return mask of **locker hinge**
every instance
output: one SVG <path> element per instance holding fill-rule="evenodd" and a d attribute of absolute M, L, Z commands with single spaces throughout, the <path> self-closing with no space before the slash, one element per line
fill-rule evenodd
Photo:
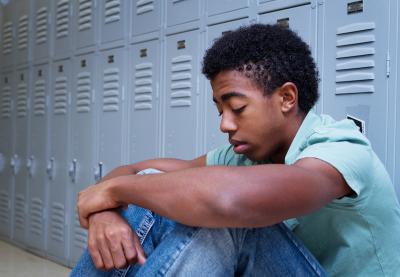
<path fill-rule="evenodd" d="M 390 56 L 389 52 L 387 52 L 386 63 L 386 76 L 389 77 L 390 75 Z"/>

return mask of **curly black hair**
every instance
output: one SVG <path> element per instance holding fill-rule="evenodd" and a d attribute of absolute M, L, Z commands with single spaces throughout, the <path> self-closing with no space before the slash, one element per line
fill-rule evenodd
<path fill-rule="evenodd" d="M 298 88 L 299 108 L 306 113 L 312 108 L 317 101 L 319 96 L 318 91 L 318 73 L 308 45 L 294 32 L 289 29 L 276 25 L 253 24 L 248 26 L 241 27 L 231 32 L 226 33 L 216 40 L 212 46 L 207 50 L 203 60 L 203 65 L 202 72 L 209 80 L 213 80 L 219 72 L 226 70 L 237 70 L 242 72 L 264 91 L 264 95 L 270 95 L 273 91 L 281 86 L 286 82 L 293 82 Z"/>

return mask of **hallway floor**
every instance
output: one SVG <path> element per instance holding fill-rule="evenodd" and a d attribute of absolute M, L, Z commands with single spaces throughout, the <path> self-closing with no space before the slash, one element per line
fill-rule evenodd
<path fill-rule="evenodd" d="M 0 241 L 0 277 L 23 277 L 27 276 L 34 277 L 59 277 L 68 276 L 71 270 L 68 268 L 55 263 L 32 254 L 3 241 Z"/>

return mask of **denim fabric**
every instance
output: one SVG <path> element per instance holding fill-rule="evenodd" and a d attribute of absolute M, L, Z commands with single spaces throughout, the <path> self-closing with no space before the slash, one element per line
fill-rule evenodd
<path fill-rule="evenodd" d="M 155 214 L 145 209 L 130 205 L 122 214 L 136 231 L 142 244 L 147 257 L 146 265 L 131 265 L 127 269 L 104 272 L 96 269 L 86 249 L 84 253 L 73 269 L 71 276 L 203 276 L 326 276 L 325 272 L 318 262 L 312 255 L 283 223 L 263 228 L 201 228 L 186 226 Z"/>

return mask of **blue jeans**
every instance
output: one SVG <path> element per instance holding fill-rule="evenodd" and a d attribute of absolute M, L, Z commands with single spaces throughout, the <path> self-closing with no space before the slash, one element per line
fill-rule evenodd
<path fill-rule="evenodd" d="M 106 272 L 96 269 L 87 250 L 83 254 L 74 267 L 71 276 L 326 276 L 325 271 L 313 256 L 283 223 L 268 227 L 260 228 L 202 228 L 186 226 L 155 214 L 148 210 L 131 205 L 122 214 L 136 232 L 141 242 L 147 257 L 147 261 L 143 266 L 133 265 L 121 270 L 117 269 Z"/>

